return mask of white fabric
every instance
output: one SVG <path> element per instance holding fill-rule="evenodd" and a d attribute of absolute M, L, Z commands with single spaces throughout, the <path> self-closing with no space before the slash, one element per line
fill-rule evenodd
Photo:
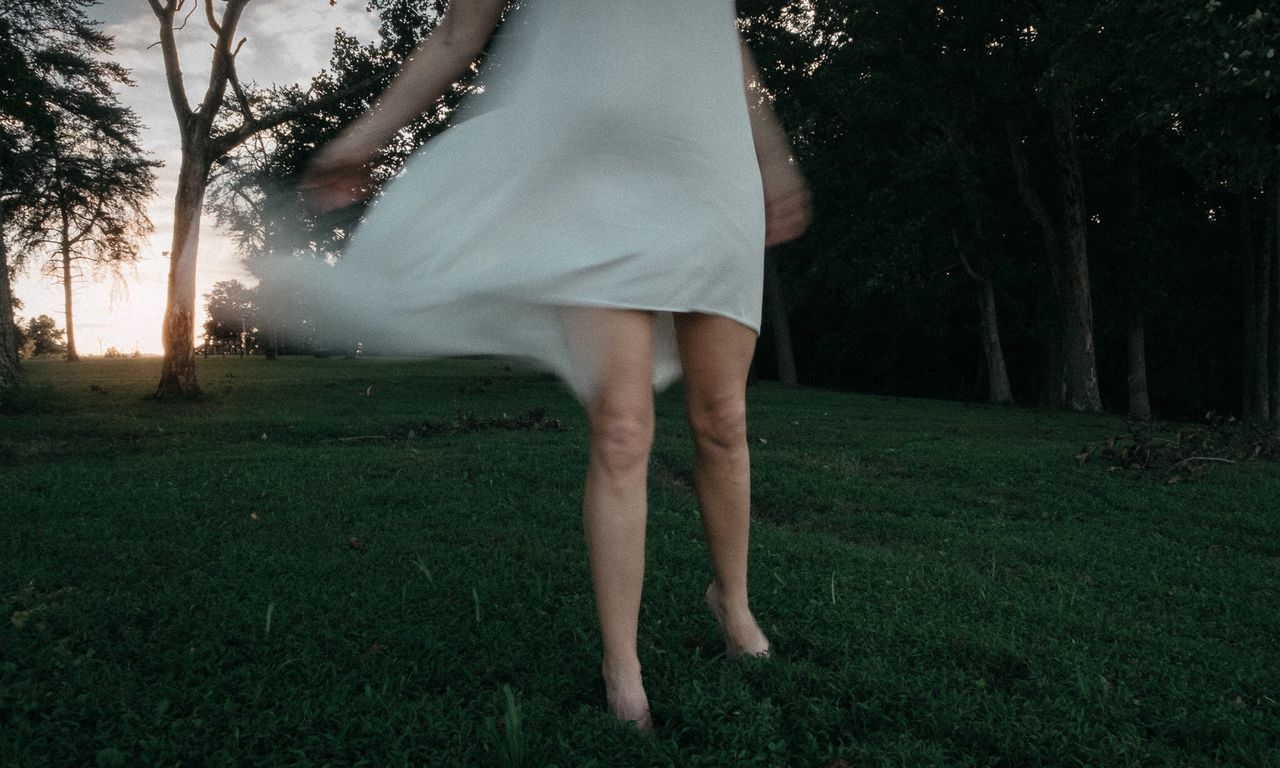
<path fill-rule="evenodd" d="M 760 325 L 764 226 L 762 190 L 751 135 L 732 0 L 527 0 L 504 23 L 481 80 L 486 90 L 462 106 L 459 122 L 421 147 L 370 208 L 340 262 L 313 287 L 325 294 L 323 322 L 354 329 L 372 352 L 434 356 L 488 354 L 523 357 L 557 373 L 582 399 L 592 386 L 594 352 L 566 335 L 560 313 L 564 305 L 657 309 L 654 386 L 662 389 L 680 374 L 671 312 L 698 311 L 726 316 L 758 331 Z"/>

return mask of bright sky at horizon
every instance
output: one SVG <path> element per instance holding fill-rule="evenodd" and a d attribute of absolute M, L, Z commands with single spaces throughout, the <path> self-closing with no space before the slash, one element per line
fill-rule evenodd
<path fill-rule="evenodd" d="M 73 307 L 78 353 L 97 356 L 113 346 L 128 354 L 136 350 L 145 354 L 162 352 L 161 329 L 167 286 L 168 262 L 163 252 L 170 251 L 174 197 L 181 149 L 159 47 L 148 48 L 158 40 L 157 21 L 146 0 L 103 0 L 88 12 L 115 41 L 115 60 L 130 69 L 137 86 L 120 92 L 121 102 L 135 110 L 143 124 L 142 145 L 165 166 L 157 171 L 157 194 L 147 209 L 156 230 L 141 247 L 141 258 L 135 267 L 126 267 L 123 284 L 85 279 L 75 285 Z M 246 7 L 237 36 L 249 38 L 237 59 L 241 81 L 284 84 L 307 81 L 328 63 L 336 27 L 368 42 L 376 37 L 377 17 L 366 10 L 365 0 L 339 0 L 331 6 L 329 0 L 254 0 Z M 203 296 L 216 281 L 236 278 L 253 283 L 236 256 L 234 243 L 217 231 L 211 216 L 205 216 L 202 226 L 197 275 L 198 305 L 197 328 L 203 325 Z M 47 314 L 65 325 L 62 283 L 40 273 L 40 255 L 31 255 L 25 272 L 14 279 L 14 293 L 24 304 L 22 319 Z M 211 33 L 198 7 L 178 36 L 188 97 L 199 100 L 209 72 Z"/>

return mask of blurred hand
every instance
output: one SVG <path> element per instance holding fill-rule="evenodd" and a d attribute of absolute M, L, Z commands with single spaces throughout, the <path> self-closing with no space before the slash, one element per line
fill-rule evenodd
<path fill-rule="evenodd" d="M 353 204 L 371 195 L 373 186 L 369 166 L 379 148 L 347 137 L 339 137 L 324 146 L 309 162 L 298 185 L 303 194 L 306 204 L 313 212 L 321 214 Z"/>
<path fill-rule="evenodd" d="M 768 247 L 793 240 L 801 236 L 808 228 L 812 218 L 812 195 L 803 176 L 795 165 L 787 159 L 761 166 L 765 203 L 765 245 Z"/>

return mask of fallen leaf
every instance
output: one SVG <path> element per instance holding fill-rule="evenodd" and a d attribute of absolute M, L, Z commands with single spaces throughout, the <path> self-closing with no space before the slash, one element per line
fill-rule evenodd
<path fill-rule="evenodd" d="M 349 545 L 351 549 L 361 550 L 365 549 L 365 543 L 361 540 L 355 537 L 349 537 Z"/>

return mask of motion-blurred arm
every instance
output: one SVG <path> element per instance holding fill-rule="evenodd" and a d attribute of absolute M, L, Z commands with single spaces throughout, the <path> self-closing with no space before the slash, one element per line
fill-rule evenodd
<path fill-rule="evenodd" d="M 811 193 L 792 156 L 793 149 L 785 131 L 763 88 L 763 81 L 749 47 L 743 42 L 741 46 L 744 82 L 749 109 L 752 134 L 764 190 L 766 222 L 766 247 L 797 238 L 807 230 L 812 216 Z"/>
<path fill-rule="evenodd" d="M 436 102 L 476 60 L 500 19 L 506 0 L 452 0 L 438 23 L 403 62 L 397 74 L 372 109 L 353 122 L 319 152 L 310 164 L 300 186 L 305 190 L 312 206 L 321 212 L 351 204 L 369 192 L 367 163 L 396 133 Z"/>

